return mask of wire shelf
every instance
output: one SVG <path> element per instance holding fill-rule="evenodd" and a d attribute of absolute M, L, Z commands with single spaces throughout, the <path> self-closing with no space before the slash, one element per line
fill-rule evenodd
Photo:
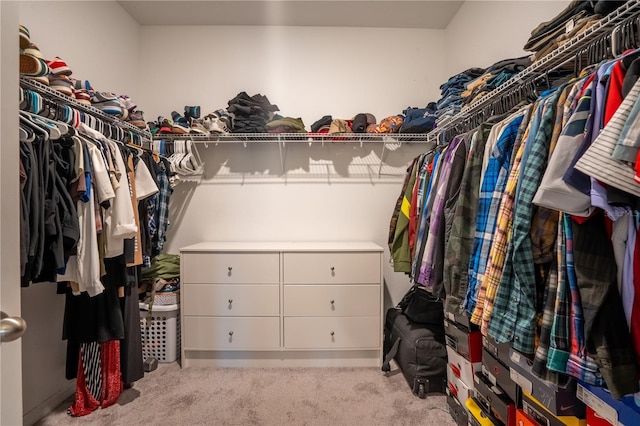
<path fill-rule="evenodd" d="M 328 134 L 302 133 L 240 133 L 218 134 L 175 134 L 159 134 L 153 135 L 153 140 L 190 140 L 194 142 L 234 143 L 243 142 L 280 143 L 300 143 L 307 144 L 315 142 L 343 143 L 427 143 L 431 141 L 426 133 L 420 134 L 400 134 L 396 133 L 390 134 L 352 133 Z"/>
<path fill-rule="evenodd" d="M 29 78 L 20 76 L 20 86 L 25 89 L 31 90 L 47 97 L 47 98 L 54 99 L 60 103 L 65 104 L 73 108 L 84 112 L 102 120 L 116 125 L 139 136 L 144 140 L 148 141 L 153 138 L 150 132 L 139 128 L 114 116 L 107 114 L 96 108 L 78 102 L 74 99 L 39 82 Z"/>
<path fill-rule="evenodd" d="M 580 54 L 587 45 L 608 33 L 618 24 L 632 17 L 640 12 L 640 0 L 630 0 L 608 15 L 599 20 L 583 32 L 570 39 L 567 42 L 514 76 L 503 84 L 469 105 L 449 119 L 438 124 L 436 128 L 428 134 L 429 138 L 437 139 L 437 135 L 468 121 L 477 113 L 511 91 L 516 90 L 525 84 L 534 81 L 546 72 L 566 63 Z"/>

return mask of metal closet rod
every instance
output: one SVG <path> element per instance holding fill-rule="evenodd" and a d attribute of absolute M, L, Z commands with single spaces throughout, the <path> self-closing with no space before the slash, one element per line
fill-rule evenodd
<path fill-rule="evenodd" d="M 356 143 L 397 143 L 401 142 L 414 143 L 423 143 L 427 142 L 427 133 L 416 134 L 402 133 L 353 133 L 319 134 L 293 133 L 239 133 L 217 134 L 175 134 L 159 134 L 153 135 L 153 140 L 190 140 L 194 142 L 234 143 L 241 142 L 280 143 L 311 143 L 315 142 Z"/>
<path fill-rule="evenodd" d="M 28 78 L 20 76 L 20 85 L 22 88 L 34 91 L 47 98 L 52 99 L 88 114 L 92 115 L 136 134 L 145 141 L 150 141 L 152 137 L 151 133 L 141 129 L 129 123 L 118 118 L 105 113 L 94 107 L 82 104 L 71 98 L 43 84 Z"/>
<path fill-rule="evenodd" d="M 449 119 L 439 123 L 437 128 L 426 135 L 429 141 L 439 141 L 444 134 L 448 141 L 456 132 L 461 133 L 468 131 L 477 126 L 487 113 L 491 106 L 499 104 L 510 97 L 517 97 L 518 92 L 530 90 L 540 78 L 572 61 L 581 62 L 583 54 L 587 54 L 587 62 L 584 67 L 598 62 L 601 58 L 588 54 L 592 48 L 596 47 L 607 39 L 611 39 L 613 29 L 620 25 L 626 24 L 640 15 L 640 0 L 630 0 L 608 15 L 552 52 L 531 65 L 500 86 L 473 103 L 467 108 L 458 113 Z"/>

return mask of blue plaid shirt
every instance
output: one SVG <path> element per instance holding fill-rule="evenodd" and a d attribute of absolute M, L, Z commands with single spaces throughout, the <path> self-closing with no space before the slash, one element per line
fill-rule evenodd
<path fill-rule="evenodd" d="M 476 217 L 476 227 L 471 258 L 469 264 L 469 283 L 467 296 L 463 305 L 470 314 L 476 306 L 479 289 L 486 267 L 497 219 L 497 215 L 509 172 L 509 167 L 513 149 L 524 115 L 519 115 L 507 124 L 498 139 L 488 163 L 480 189 L 478 205 L 478 213 Z"/>
<path fill-rule="evenodd" d="M 552 131 L 555 123 L 555 111 L 560 93 L 559 89 L 547 98 L 540 125 L 535 134 L 534 143 L 528 144 L 522 159 L 521 171 L 516 192 L 513 216 L 512 234 L 502 275 L 489 324 L 488 333 L 499 342 L 511 341 L 514 349 L 527 354 L 533 354 L 536 328 L 536 287 L 530 230 L 533 213 L 532 201 L 546 168 Z"/>

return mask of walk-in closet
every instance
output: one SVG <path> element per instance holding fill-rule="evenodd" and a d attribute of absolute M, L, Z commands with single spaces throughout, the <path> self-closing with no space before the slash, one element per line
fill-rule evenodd
<path fill-rule="evenodd" d="M 640 0 L 280 1 L 0 1 L 0 268 L 1 274 L 0 425 L 122 424 L 265 425 L 609 425 L 640 425 L 640 285 L 639 190 Z"/>

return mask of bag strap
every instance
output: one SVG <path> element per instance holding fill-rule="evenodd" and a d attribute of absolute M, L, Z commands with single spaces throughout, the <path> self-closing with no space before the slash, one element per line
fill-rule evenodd
<path fill-rule="evenodd" d="M 397 354 L 401 338 L 399 337 L 398 337 L 389 351 L 384 357 L 383 363 L 381 369 L 385 372 L 389 372 L 390 370 L 390 362 L 396 355 Z"/>

